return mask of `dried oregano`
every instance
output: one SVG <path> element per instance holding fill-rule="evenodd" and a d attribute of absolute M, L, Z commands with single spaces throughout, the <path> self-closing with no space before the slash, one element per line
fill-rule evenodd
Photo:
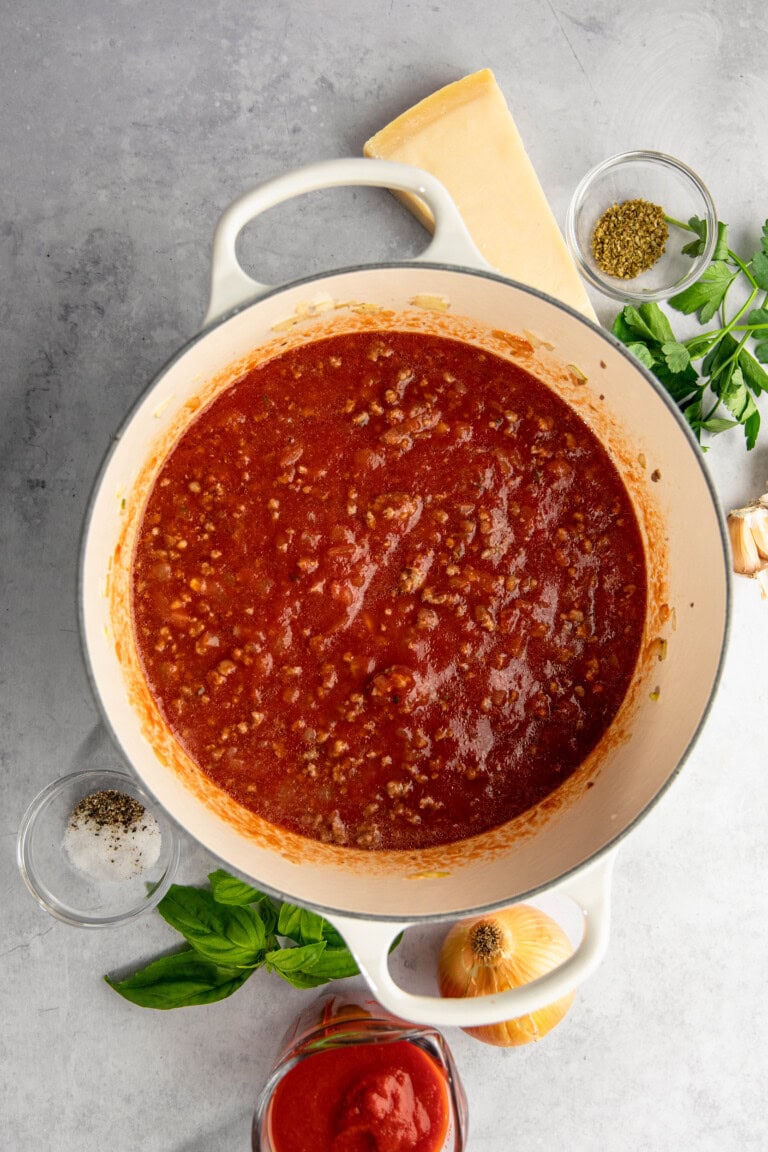
<path fill-rule="evenodd" d="M 642 199 L 632 199 L 611 206 L 600 217 L 593 232 L 592 249 L 595 260 L 601 269 L 610 276 L 623 279 L 631 279 L 653 267 L 664 252 L 668 236 L 668 228 L 663 208 Z"/>

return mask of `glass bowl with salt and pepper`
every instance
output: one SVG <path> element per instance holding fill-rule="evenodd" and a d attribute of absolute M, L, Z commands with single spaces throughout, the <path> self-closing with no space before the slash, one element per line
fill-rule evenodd
<path fill-rule="evenodd" d="M 580 182 L 572 198 L 566 221 L 566 239 L 580 272 L 591 285 L 614 299 L 630 302 L 649 302 L 667 299 L 696 281 L 711 261 L 717 240 L 717 221 L 714 203 L 704 183 L 685 163 L 659 152 L 635 149 L 612 157 L 593 168 Z"/>
<path fill-rule="evenodd" d="M 82 927 L 107 927 L 130 921 L 156 906 L 170 886 L 179 860 L 178 838 L 172 822 L 131 775 L 121 771 L 104 768 L 79 772 L 53 781 L 32 801 L 20 824 L 17 843 L 17 862 L 26 885 L 41 907 L 63 922 Z"/>

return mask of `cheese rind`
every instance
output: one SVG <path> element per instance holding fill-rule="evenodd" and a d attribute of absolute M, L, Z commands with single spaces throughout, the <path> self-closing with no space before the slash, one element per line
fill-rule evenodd
<path fill-rule="evenodd" d="M 503 95 L 492 72 L 486 68 L 442 88 L 399 116 L 364 144 L 365 156 L 401 161 L 425 169 L 441 181 L 452 196 L 477 247 L 493 267 L 506 276 L 551 294 L 594 319 L 595 313 L 540 184 Z M 434 223 L 430 211 L 422 201 L 408 193 L 396 193 L 430 231 Z"/>

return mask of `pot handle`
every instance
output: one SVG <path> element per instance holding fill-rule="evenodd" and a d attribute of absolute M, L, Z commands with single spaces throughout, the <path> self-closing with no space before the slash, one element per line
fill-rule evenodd
<path fill-rule="evenodd" d="M 210 299 L 204 322 L 206 326 L 240 304 L 257 299 L 272 290 L 273 286 L 256 281 L 245 272 L 237 259 L 236 248 L 237 237 L 245 225 L 265 211 L 289 199 L 318 189 L 354 185 L 377 186 L 410 193 L 424 200 L 434 214 L 435 226 L 432 240 L 414 262 L 425 261 L 465 266 L 487 270 L 492 268 L 476 248 L 454 202 L 442 184 L 429 173 L 416 167 L 395 162 L 370 158 L 342 158 L 315 163 L 286 173 L 259 185 L 236 200 L 225 210 L 216 227 L 213 243 Z"/>
<path fill-rule="evenodd" d="M 414 922 L 382 922 L 325 914 L 345 939 L 374 995 L 387 1010 L 404 1019 L 440 1027 L 445 1026 L 469 1027 L 497 1023 L 539 1010 L 566 995 L 591 975 L 603 959 L 608 946 L 611 881 L 616 852 L 610 852 L 589 869 L 549 890 L 567 896 L 581 909 L 584 919 L 584 931 L 576 951 L 557 968 L 531 983 L 503 992 L 475 998 L 453 999 L 407 993 L 394 982 L 388 967 L 389 949 L 398 933 L 412 926 Z"/>

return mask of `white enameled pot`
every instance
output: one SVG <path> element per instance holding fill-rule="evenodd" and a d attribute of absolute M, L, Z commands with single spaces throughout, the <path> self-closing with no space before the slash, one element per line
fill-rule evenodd
<path fill-rule="evenodd" d="M 349 159 L 316 164 L 261 185 L 231 205 L 215 234 L 211 299 L 204 329 L 159 374 L 128 417 L 104 465 L 91 503 L 82 552 L 80 607 L 86 655 L 96 693 L 113 736 L 145 784 L 180 825 L 229 866 L 272 893 L 320 911 L 338 925 L 378 1000 L 399 1016 L 440 1025 L 483 1024 L 521 1015 L 558 998 L 586 978 L 602 958 L 608 939 L 608 890 L 615 847 L 676 776 L 701 727 L 719 676 L 728 625 L 729 576 L 723 519 L 699 450 L 665 391 L 611 335 L 552 298 L 495 274 L 476 250 L 452 201 L 438 181 L 417 169 L 382 161 Z M 240 809 L 193 765 L 165 728 L 143 680 L 132 634 L 129 590 L 133 542 L 147 493 L 169 449 L 202 405 L 258 361 L 289 347 L 336 332 L 407 327 L 468 340 L 524 365 L 557 389 L 599 435 L 620 470 L 635 506 L 646 545 L 650 590 L 643 649 L 629 693 L 610 731 L 580 770 L 546 803 L 503 827 L 458 844 L 416 852 L 368 852 L 316 843 L 276 829 Z M 473 1001 L 411 995 L 393 982 L 386 959 L 395 935 L 408 925 L 462 917 L 555 891 L 573 899 L 583 913 L 584 931 L 574 956 L 554 972 L 523 988 Z M 345 185 L 373 185 L 417 194 L 430 206 L 436 221 L 434 237 L 422 255 L 411 262 L 346 268 L 276 288 L 255 282 L 239 267 L 235 239 L 248 221 L 281 201 L 312 190 Z"/>

